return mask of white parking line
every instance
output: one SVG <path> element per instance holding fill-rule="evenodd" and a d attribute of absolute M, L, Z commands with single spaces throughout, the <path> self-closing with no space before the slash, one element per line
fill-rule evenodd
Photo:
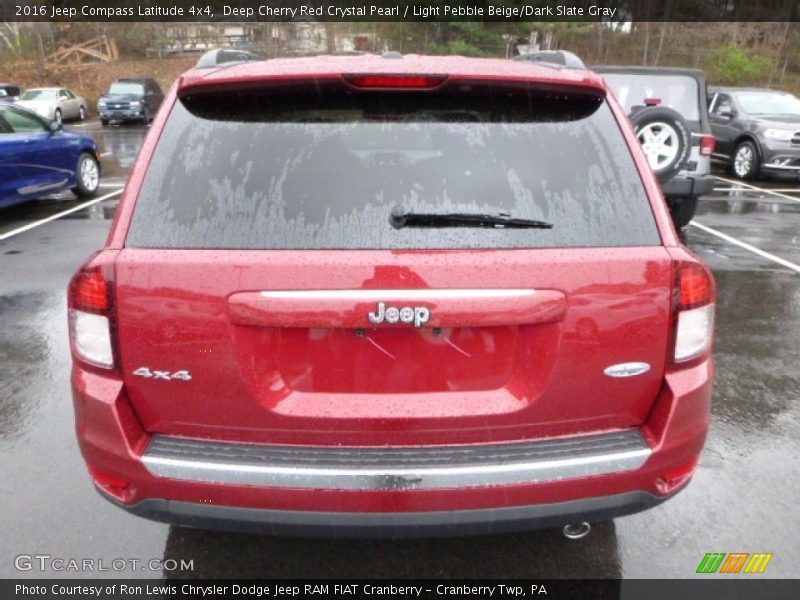
<path fill-rule="evenodd" d="M 111 151 L 107 151 L 99 154 L 99 157 L 105 157 L 111 155 L 112 155 L 112 153 Z"/>
<path fill-rule="evenodd" d="M 106 182 L 102 182 L 98 184 L 98 187 L 105 188 L 121 188 L 125 186 L 125 183 Z"/>
<path fill-rule="evenodd" d="M 19 228 L 0 235 L 0 242 L 29 230 L 30 230 L 67 215 L 89 207 L 121 193 L 123 189 L 119 189 L 98 198 L 85 202 L 70 209 L 61 212 Z"/>
<path fill-rule="evenodd" d="M 751 252 L 762 257 L 777 263 L 800 274 L 800 265 L 794 263 L 739 240 L 717 230 L 693 220 L 689 224 L 708 233 Z"/>
<path fill-rule="evenodd" d="M 715 175 L 714 177 L 719 180 L 742 187 L 783 198 L 797 202 L 800 202 L 800 198 L 793 197 L 774 190 L 771 190 L 738 181 L 720 177 Z"/>

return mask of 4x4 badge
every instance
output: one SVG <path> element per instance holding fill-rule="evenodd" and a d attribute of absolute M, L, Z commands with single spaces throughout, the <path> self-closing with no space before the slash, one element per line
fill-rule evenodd
<path fill-rule="evenodd" d="M 428 308 L 424 307 L 386 307 L 385 302 L 378 302 L 376 311 L 368 313 L 368 318 L 371 323 L 378 324 L 385 322 L 390 323 L 413 323 L 415 327 L 420 328 L 430 320 L 430 312 Z"/>
<path fill-rule="evenodd" d="M 152 370 L 147 367 L 141 367 L 133 371 L 133 375 L 148 378 L 166 380 L 178 380 L 189 381 L 193 378 L 188 370 L 181 370 L 173 372 L 157 370 Z"/>

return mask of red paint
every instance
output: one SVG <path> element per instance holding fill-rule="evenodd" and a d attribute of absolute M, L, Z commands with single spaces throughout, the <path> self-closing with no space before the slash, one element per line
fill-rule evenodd
<path fill-rule="evenodd" d="M 79 443 L 97 483 L 128 504 L 151 497 L 248 507 L 333 511 L 403 511 L 450 510 L 536 504 L 644 490 L 660 496 L 686 480 L 702 448 L 708 428 L 713 368 L 709 353 L 678 366 L 671 363 L 676 297 L 684 307 L 713 299 L 713 280 L 697 258 L 680 245 L 657 183 L 619 105 L 610 93 L 608 98 L 649 197 L 663 245 L 639 248 L 408 251 L 289 251 L 147 250 L 124 247 L 126 232 L 151 153 L 177 97 L 213 87 L 248 87 L 266 82 L 333 81 L 347 73 L 351 84 L 431 84 L 428 73 L 446 74 L 448 82 L 528 82 L 606 95 L 602 79 L 588 72 L 553 69 L 510 61 L 413 57 L 398 60 L 324 57 L 245 64 L 211 71 L 190 71 L 171 89 L 145 141 L 130 176 L 105 248 L 76 279 L 69 301 L 111 313 L 117 369 L 103 370 L 75 359 L 72 376 Z M 153 433 L 231 441 L 272 444 L 393 446 L 466 444 L 526 440 L 606 431 L 639 427 L 654 452 L 645 465 L 633 472 L 523 486 L 430 491 L 390 491 L 280 490 L 162 480 L 149 475 L 139 460 Z M 378 301 L 393 302 L 384 294 L 355 301 L 264 300 L 261 290 L 455 289 L 536 289 L 536 295 L 483 302 L 469 298 L 425 299 L 412 303 L 431 309 L 431 321 L 419 329 L 403 323 L 372 325 L 365 317 Z M 652 368 L 642 376 L 616 379 L 603 375 L 606 366 L 633 361 L 647 362 Z M 168 381 L 132 375 L 137 368 L 192 372 L 191 381 Z"/>

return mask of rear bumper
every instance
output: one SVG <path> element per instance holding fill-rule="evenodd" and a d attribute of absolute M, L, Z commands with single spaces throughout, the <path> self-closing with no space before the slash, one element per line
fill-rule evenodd
<path fill-rule="evenodd" d="M 484 533 L 606 519 L 643 510 L 664 501 L 687 483 L 704 444 L 709 424 L 713 363 L 709 360 L 667 375 L 647 421 L 638 429 L 554 439 L 487 445 L 425 447 L 382 450 L 370 448 L 326 449 L 229 444 L 155 437 L 143 430 L 126 397 L 122 382 L 76 367 L 72 370 L 78 440 L 99 491 L 134 514 L 187 526 L 320 535 L 434 535 L 460 532 Z"/>
<path fill-rule="evenodd" d="M 612 433 L 529 442 L 482 445 L 379 449 L 375 448 L 317 448 L 225 443 L 161 436 L 154 436 L 142 458 L 145 467 L 153 476 L 194 482 L 256 486 L 263 488 L 320 489 L 361 491 L 366 490 L 444 490 L 472 487 L 532 484 L 615 473 L 637 469 L 650 457 L 651 450 L 637 429 Z"/>
<path fill-rule="evenodd" d="M 697 197 L 713 193 L 714 183 L 714 179 L 710 176 L 706 175 L 693 177 L 694 176 L 681 176 L 680 174 L 661 185 L 665 196 L 669 198 Z"/>
<path fill-rule="evenodd" d="M 160 499 L 148 499 L 133 505 L 125 505 L 107 497 L 114 504 L 137 516 L 187 527 L 228 531 L 277 535 L 363 538 L 382 537 L 397 538 L 492 534 L 560 526 L 566 524 L 603 521 L 649 509 L 665 501 L 667 497 L 658 497 L 646 492 L 630 492 L 617 495 L 547 504 L 471 510 L 424 512 L 355 512 L 349 513 L 331 512 L 276 510 L 209 505 Z"/>

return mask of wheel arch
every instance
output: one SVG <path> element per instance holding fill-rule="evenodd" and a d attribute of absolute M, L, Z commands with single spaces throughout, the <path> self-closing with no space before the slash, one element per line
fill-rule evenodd
<path fill-rule="evenodd" d="M 730 159 L 732 163 L 735 156 L 736 150 L 740 144 L 746 141 L 750 141 L 754 144 L 758 156 L 759 162 L 763 162 L 763 152 L 760 143 L 755 135 L 749 132 L 744 132 L 737 137 L 734 141 Z"/>
<path fill-rule="evenodd" d="M 100 176 L 102 176 L 102 162 L 100 157 L 99 150 L 91 144 L 87 143 L 81 144 L 78 154 L 78 158 L 82 154 L 86 153 L 91 155 L 97 163 Z"/>

